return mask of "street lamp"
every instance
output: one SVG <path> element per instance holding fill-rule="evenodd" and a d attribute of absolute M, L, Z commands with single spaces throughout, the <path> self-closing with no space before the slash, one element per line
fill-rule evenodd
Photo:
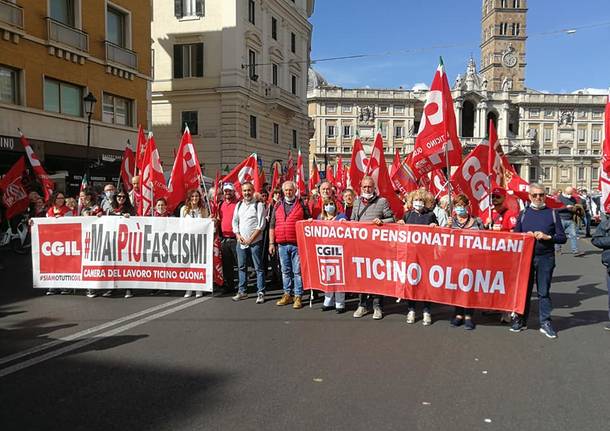
<path fill-rule="evenodd" d="M 89 154 L 90 144 L 91 136 L 90 138 L 91 126 L 91 119 L 97 99 L 95 97 L 90 91 L 84 98 L 85 106 L 85 111 L 87 115 L 87 138 L 86 157 L 86 161 L 85 174 L 88 181 L 90 181 L 90 165 Z"/>

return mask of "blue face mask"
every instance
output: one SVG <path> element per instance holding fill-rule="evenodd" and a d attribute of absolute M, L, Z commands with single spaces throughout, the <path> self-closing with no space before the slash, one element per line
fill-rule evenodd
<path fill-rule="evenodd" d="M 459 216 L 465 216 L 468 214 L 467 207 L 457 206 L 455 208 L 455 213 Z"/>
<path fill-rule="evenodd" d="M 324 208 L 325 211 L 330 214 L 334 214 L 336 210 L 336 207 L 333 205 L 325 205 Z"/>

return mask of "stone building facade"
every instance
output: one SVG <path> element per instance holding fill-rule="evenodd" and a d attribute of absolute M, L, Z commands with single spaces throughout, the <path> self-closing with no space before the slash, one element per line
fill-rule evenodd
<path fill-rule="evenodd" d="M 503 149 L 521 176 L 530 182 L 537 181 L 542 183 L 550 190 L 572 185 L 593 189 L 597 188 L 603 129 L 603 112 L 606 100 L 606 95 L 589 94 L 586 90 L 568 94 L 548 94 L 525 87 L 526 0 L 484 0 L 483 6 L 481 55 L 482 71 L 478 72 L 474 58 L 469 60 L 465 71 L 457 76 L 452 88 L 458 131 L 466 153 L 487 136 L 489 120 L 494 120 Z M 322 169 L 325 163 L 335 164 L 339 157 L 349 162 L 354 134 L 358 129 L 366 150 L 370 151 L 374 131 L 380 129 L 384 137 L 386 161 L 390 164 L 396 149 L 403 157 L 412 151 L 427 92 L 399 89 L 346 89 L 330 85 L 321 75 L 311 70 L 308 91 L 309 113 L 314 122 L 315 133 L 311 141 L 310 159 L 315 159 Z"/>
<path fill-rule="evenodd" d="M 151 26 L 151 0 L 138 2 L 138 7 L 128 0 L 0 0 L 0 172 L 4 173 L 25 152 L 19 141 L 17 128 L 21 128 L 30 141 L 36 153 L 61 190 L 77 191 L 86 165 L 87 115 L 83 99 L 90 92 L 97 100 L 92 115 L 90 160 L 93 184 L 115 181 L 119 174 L 121 157 L 128 140 L 135 144 L 138 123 L 148 128 L 149 108 L 148 92 L 151 75 L 150 30 Z"/>
<path fill-rule="evenodd" d="M 155 0 L 152 33 L 154 57 L 154 81 L 152 85 L 152 102 L 153 128 L 162 160 L 167 164 L 173 162 L 173 150 L 177 148 L 184 125 L 188 123 L 205 175 L 213 177 L 217 169 L 225 171 L 253 152 L 257 152 L 267 172 L 273 160 L 285 160 L 289 150 L 295 151 L 300 147 L 306 156 L 312 131 L 307 111 L 306 88 L 309 63 L 312 26 L 308 20 L 314 10 L 314 0 L 177 0 L 173 1 Z"/>

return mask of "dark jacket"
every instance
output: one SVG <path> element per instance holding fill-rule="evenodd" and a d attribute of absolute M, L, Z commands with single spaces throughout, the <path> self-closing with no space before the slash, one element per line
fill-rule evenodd
<path fill-rule="evenodd" d="M 552 237 L 550 240 L 536 240 L 534 255 L 546 255 L 554 253 L 554 244 L 564 244 L 567 240 L 562 224 L 553 209 L 547 208 L 537 210 L 527 207 L 518 217 L 514 232 L 531 232 L 540 231 Z"/>
<path fill-rule="evenodd" d="M 574 197 L 566 197 L 562 194 L 559 195 L 559 201 L 566 207 L 556 210 L 562 220 L 572 220 L 574 212 L 567 208 L 567 205 L 574 206 L 578 203 Z"/>
<path fill-rule="evenodd" d="M 425 209 L 421 214 L 414 210 L 409 211 L 403 216 L 403 220 L 406 224 L 423 225 L 427 225 L 434 224 L 439 225 L 435 214 L 432 210 Z"/>
<path fill-rule="evenodd" d="M 601 223 L 597 227 L 594 233 L 591 241 L 594 246 L 603 250 L 601 257 L 602 264 L 606 267 L 610 274 L 610 218 L 605 217 Z"/>

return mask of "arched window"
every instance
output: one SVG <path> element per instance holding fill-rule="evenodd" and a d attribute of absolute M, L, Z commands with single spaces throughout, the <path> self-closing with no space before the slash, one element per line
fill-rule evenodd
<path fill-rule="evenodd" d="M 467 100 L 463 102 L 462 111 L 462 137 L 473 137 L 474 135 L 475 104 Z"/>

